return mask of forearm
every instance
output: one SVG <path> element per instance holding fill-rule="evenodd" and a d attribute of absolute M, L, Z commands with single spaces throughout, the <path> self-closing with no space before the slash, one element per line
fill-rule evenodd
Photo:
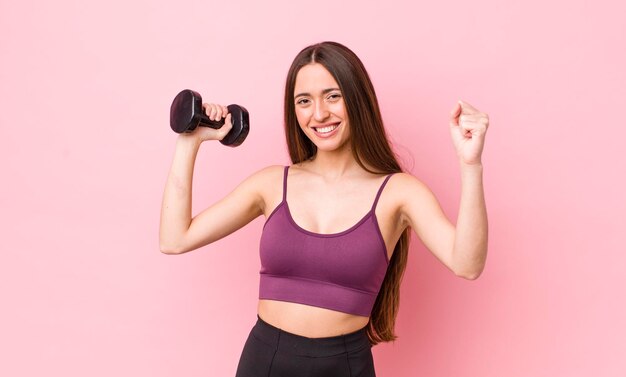
<path fill-rule="evenodd" d="M 162 252 L 167 253 L 174 253 L 180 241 L 188 229 L 191 221 L 192 201 L 192 188 L 193 172 L 195 161 L 200 144 L 196 141 L 182 135 L 177 139 L 174 157 L 166 183 L 162 203 L 160 223 L 160 247 Z"/>
<path fill-rule="evenodd" d="M 483 170 L 482 164 L 476 165 L 467 165 L 461 164 L 461 180 L 462 184 L 460 205 L 456 227 L 453 255 L 455 270 L 458 275 L 471 279 L 477 278 L 483 270 L 486 261 L 488 234 L 488 222 L 484 195 L 482 174 Z"/>

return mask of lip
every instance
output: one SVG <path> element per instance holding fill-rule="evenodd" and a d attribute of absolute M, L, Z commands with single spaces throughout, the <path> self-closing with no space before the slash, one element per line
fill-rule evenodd
<path fill-rule="evenodd" d="M 323 124 L 312 126 L 310 127 L 316 135 L 317 136 L 321 138 L 327 138 L 331 137 L 335 134 L 337 133 L 341 126 L 341 122 L 332 122 L 330 123 Z M 321 133 L 317 132 L 315 128 L 322 128 L 330 126 L 333 126 L 336 125 L 338 126 L 332 131 L 327 133 Z"/>
<path fill-rule="evenodd" d="M 335 121 L 337 122 L 331 122 L 323 124 L 316 125 L 312 125 L 311 128 L 322 128 L 330 126 L 337 125 L 341 123 L 340 121 Z"/>

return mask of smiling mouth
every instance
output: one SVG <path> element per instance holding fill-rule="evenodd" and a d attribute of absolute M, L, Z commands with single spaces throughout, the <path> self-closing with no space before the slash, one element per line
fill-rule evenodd
<path fill-rule="evenodd" d="M 339 127 L 339 123 L 333 123 L 335 124 L 325 125 L 321 127 L 312 127 L 315 131 L 322 134 L 329 133 L 333 131 L 337 128 Z"/>

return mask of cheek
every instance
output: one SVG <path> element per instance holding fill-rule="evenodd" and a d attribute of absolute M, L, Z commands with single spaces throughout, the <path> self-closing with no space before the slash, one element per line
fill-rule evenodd
<path fill-rule="evenodd" d="M 308 122 L 309 116 L 306 111 L 300 110 L 296 110 L 295 112 L 296 118 L 300 127 L 301 127 L 305 126 Z"/>
<path fill-rule="evenodd" d="M 332 110 L 334 114 L 340 117 L 345 119 L 347 118 L 345 105 L 344 105 L 343 101 L 338 103 L 337 103 L 333 106 Z"/>

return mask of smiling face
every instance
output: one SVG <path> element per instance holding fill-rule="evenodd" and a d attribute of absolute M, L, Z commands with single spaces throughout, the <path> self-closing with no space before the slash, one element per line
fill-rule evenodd
<path fill-rule="evenodd" d="M 313 63 L 304 66 L 300 69 L 296 77 L 294 93 L 294 101 L 296 117 L 300 127 L 310 140 L 322 151 L 332 151 L 344 147 L 350 139 L 350 130 L 343 96 L 338 84 L 328 70 L 322 65 L 318 63 Z"/>

